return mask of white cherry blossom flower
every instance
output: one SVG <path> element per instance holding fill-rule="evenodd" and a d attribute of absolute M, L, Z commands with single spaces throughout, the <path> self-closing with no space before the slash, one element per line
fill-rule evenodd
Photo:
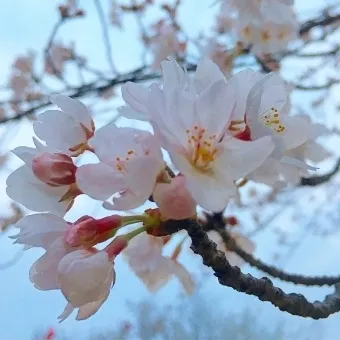
<path fill-rule="evenodd" d="M 276 22 L 269 21 L 259 22 L 260 23 L 253 22 L 245 24 L 239 21 L 236 30 L 236 34 L 240 41 L 251 46 L 252 51 L 257 55 L 260 56 L 264 54 L 276 53 L 285 50 L 290 42 L 298 38 L 298 22 L 283 24 L 285 23 L 279 24 Z"/>
<path fill-rule="evenodd" d="M 131 128 L 118 128 L 113 125 L 107 125 L 97 131 L 95 135 L 89 142 L 90 147 L 94 150 L 101 162 L 97 164 L 89 164 L 80 167 L 76 174 L 77 185 L 83 192 L 96 199 L 105 201 L 115 194 L 119 193 L 120 197 L 113 197 L 113 204 L 108 201 L 104 203 L 105 208 L 119 210 L 123 210 L 135 208 L 143 204 L 151 195 L 159 175 L 165 168 L 165 163 L 164 163 L 159 143 L 153 135 L 147 132 Z"/>
<path fill-rule="evenodd" d="M 221 12 L 230 13 L 230 11 L 235 11 L 238 16 L 238 20 L 243 24 L 247 24 L 251 22 L 261 23 L 266 20 L 270 20 L 279 24 L 286 23 L 290 23 L 294 14 L 290 5 L 292 5 L 294 1 L 288 0 L 258 0 L 254 1 L 244 0 L 225 0 L 221 6 Z"/>
<path fill-rule="evenodd" d="M 63 72 L 65 62 L 71 59 L 74 53 L 72 48 L 67 47 L 60 43 L 53 43 L 49 51 L 48 57 L 46 58 L 45 63 L 45 72 L 51 75 L 56 75 L 57 72 L 59 74 Z"/>
<path fill-rule="evenodd" d="M 152 123 L 156 133 L 161 139 L 164 147 L 168 151 L 173 162 L 177 168 L 186 178 L 188 188 L 195 201 L 205 209 L 217 212 L 223 210 L 232 196 L 236 194 L 235 180 L 248 174 L 262 164 L 265 159 L 273 152 L 273 144 L 270 137 L 265 137 L 253 143 L 240 141 L 226 134 L 226 129 L 235 105 L 235 95 L 232 88 L 222 80 L 210 85 L 196 96 L 181 92 L 163 92 L 156 84 L 152 87 L 150 97 L 150 110 L 153 119 Z"/>
<path fill-rule="evenodd" d="M 122 253 L 122 255 L 133 271 L 143 282 L 149 291 L 155 292 L 162 288 L 172 277 L 177 277 L 188 294 L 192 294 L 194 287 L 194 283 L 189 273 L 182 265 L 170 258 L 162 255 L 162 249 L 164 244 L 162 238 L 151 236 L 145 233 L 139 235 L 130 241 L 128 246 Z"/>
<path fill-rule="evenodd" d="M 181 55 L 185 52 L 186 48 L 186 43 L 180 41 L 178 37 L 178 33 L 172 24 L 167 23 L 163 21 L 161 21 L 152 27 L 156 30 L 155 35 L 149 39 L 151 45 L 151 49 L 154 56 L 154 60 L 151 67 L 154 69 L 158 69 L 160 67 L 160 63 L 164 60 L 170 55 L 175 56 Z"/>
<path fill-rule="evenodd" d="M 31 210 L 39 212 L 50 212 L 59 215 L 63 215 L 72 207 L 75 197 L 81 193 L 75 184 L 75 177 L 71 173 L 71 176 L 61 168 L 59 172 L 50 173 L 49 175 L 43 171 L 39 173 L 45 175 L 42 177 L 36 176 L 33 169 L 33 161 L 42 154 L 45 150 L 51 150 L 36 142 L 37 148 L 21 147 L 14 149 L 13 153 L 24 161 L 26 164 L 20 167 L 10 174 L 6 182 L 7 186 L 6 191 L 9 197 Z M 64 180 L 66 175 L 68 182 Z M 50 181 L 54 181 L 52 186 Z M 42 179 L 46 179 L 45 183 Z"/>
<path fill-rule="evenodd" d="M 87 148 L 87 140 L 93 136 L 95 129 L 91 115 L 87 107 L 82 102 L 63 95 L 55 95 L 50 98 L 52 103 L 58 106 L 62 110 L 48 110 L 40 114 L 37 121 L 33 125 L 36 135 L 49 146 L 67 154 L 73 156 L 77 156 Z"/>
<path fill-rule="evenodd" d="M 69 303 L 67 305 L 64 311 L 59 317 L 61 321 L 65 320 L 75 308 L 79 308 L 76 319 L 81 320 L 86 319 L 95 314 L 109 296 L 110 290 L 115 281 L 115 272 L 113 268 L 113 261 L 105 251 L 97 251 L 94 249 L 83 249 L 74 251 L 64 256 L 60 261 L 57 268 L 58 280 L 62 292 Z"/>
<path fill-rule="evenodd" d="M 227 128 L 230 124 L 235 106 L 235 91 L 232 83 L 227 82 L 217 65 L 204 58 L 198 65 L 196 73 L 191 81 L 174 59 L 162 63 L 164 80 L 162 89 L 156 84 L 152 84 L 151 89 L 143 89 L 139 86 L 130 83 L 125 90 L 125 100 L 133 109 L 142 113 L 148 118 L 154 128 L 155 134 L 161 141 L 164 148 L 168 151 L 173 162 L 177 168 L 186 178 L 187 187 L 194 200 L 205 209 L 213 211 L 222 211 L 226 206 L 230 197 L 236 194 L 235 180 L 246 175 L 260 166 L 273 150 L 274 146 L 270 137 L 266 137 L 253 143 L 245 142 L 232 138 L 230 134 L 226 134 Z"/>

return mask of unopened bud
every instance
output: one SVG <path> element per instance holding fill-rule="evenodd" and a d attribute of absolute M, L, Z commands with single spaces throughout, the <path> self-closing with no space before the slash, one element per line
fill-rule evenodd
<path fill-rule="evenodd" d="M 32 169 L 34 174 L 38 179 L 47 184 L 54 187 L 59 186 L 65 185 L 69 185 L 75 183 L 75 173 L 77 168 L 74 164 L 71 157 L 61 153 L 52 153 L 44 152 L 33 158 L 32 164 Z"/>
<path fill-rule="evenodd" d="M 178 219 L 176 220 L 191 218 L 196 215 L 196 202 L 195 202 L 186 188 L 184 176 L 179 175 L 171 180 L 171 183 L 157 183 L 154 190 L 153 195 L 154 200 L 158 206 L 163 219 Z"/>
<path fill-rule="evenodd" d="M 70 227 L 65 236 L 65 242 L 69 245 L 75 247 L 82 246 L 93 246 L 97 244 L 105 241 L 112 237 L 115 229 L 119 228 L 122 224 L 122 220 L 121 216 L 117 215 L 113 215 L 104 218 L 98 219 L 88 216 L 84 216 L 79 219 L 75 222 L 70 225 Z"/>

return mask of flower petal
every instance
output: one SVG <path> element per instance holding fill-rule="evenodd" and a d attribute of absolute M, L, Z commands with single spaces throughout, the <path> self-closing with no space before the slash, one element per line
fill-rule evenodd
<path fill-rule="evenodd" d="M 54 95 L 50 97 L 51 102 L 59 107 L 62 111 L 71 116 L 77 121 L 85 126 L 88 130 L 93 131 L 93 121 L 88 108 L 80 101 L 69 97 L 64 95 Z"/>
<path fill-rule="evenodd" d="M 122 93 L 122 97 L 125 102 L 132 107 L 132 109 L 145 115 L 147 115 L 148 110 L 147 107 L 148 95 L 150 91 L 149 88 L 146 87 L 140 84 L 135 83 L 131 82 L 128 82 L 123 85 L 121 89 Z"/>
<path fill-rule="evenodd" d="M 27 245 L 35 247 L 42 247 L 46 249 L 59 237 L 63 236 L 69 226 L 63 218 L 51 214 L 45 213 L 47 214 L 35 214 L 26 216 L 19 220 L 15 225 L 15 227 L 20 229 L 20 233 L 10 238 L 16 239 L 15 243 Z"/>
<path fill-rule="evenodd" d="M 194 73 L 193 84 L 198 95 L 201 92 L 213 83 L 222 80 L 226 81 L 226 79 L 224 75 L 216 64 L 210 60 L 206 58 L 203 58 L 198 62 L 195 74 Z"/>
<path fill-rule="evenodd" d="M 66 203 L 59 202 L 61 198 L 68 190 L 69 186 L 52 187 L 40 182 L 34 175 L 30 168 L 26 164 L 9 175 L 6 182 L 7 185 L 6 192 L 9 197 L 23 205 L 27 208 L 34 211 L 41 212 L 49 211 L 61 216 L 63 216 L 66 212 L 67 207 Z"/>
<path fill-rule="evenodd" d="M 212 84 L 200 93 L 197 100 L 197 111 L 200 122 L 200 126 L 205 128 L 209 134 L 214 134 L 219 135 L 224 132 L 228 125 L 235 105 L 235 92 L 233 88 L 223 80 L 221 80 Z"/>
<path fill-rule="evenodd" d="M 236 180 L 249 174 L 257 168 L 267 159 L 274 149 L 274 144 L 271 137 L 267 136 L 254 141 L 244 141 L 233 138 L 224 141 L 224 146 L 225 148 L 221 154 L 216 160 L 215 165 L 217 168 L 224 169 L 226 175 L 233 180 Z"/>
<path fill-rule="evenodd" d="M 110 197 L 114 194 L 126 188 L 126 183 L 123 176 L 119 173 L 115 171 L 112 167 L 104 163 L 98 163 L 96 164 L 87 164 L 82 166 L 77 169 L 76 176 L 76 182 L 79 189 L 84 193 L 95 199 L 104 201 Z"/>

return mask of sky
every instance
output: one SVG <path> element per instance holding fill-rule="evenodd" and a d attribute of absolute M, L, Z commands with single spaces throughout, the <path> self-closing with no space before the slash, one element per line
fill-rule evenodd
<path fill-rule="evenodd" d="M 28 340 L 36 330 L 55 327 L 57 331 L 77 335 L 77 339 L 86 339 L 86 335 L 91 331 L 114 328 L 119 322 L 129 319 L 133 316 L 126 306 L 125 301 L 136 301 L 153 298 L 165 306 L 179 296 L 181 289 L 177 281 L 173 281 L 155 296 L 151 296 L 123 262 L 118 259 L 116 264 L 117 280 L 108 300 L 96 315 L 88 320 L 81 322 L 74 321 L 74 315 L 61 324 L 57 323 L 57 317 L 63 310 L 66 302 L 60 292 L 42 292 L 35 289 L 29 281 L 28 272 L 31 265 L 39 256 L 39 250 L 28 250 L 14 266 L 0 271 L 0 339 Z M 41 50 L 45 45 L 50 33 L 53 23 L 57 21 L 56 1 L 36 0 L 13 0 L 2 4 L 0 14 L 0 84 L 5 83 L 9 73 L 10 66 L 15 56 L 30 49 Z M 207 296 L 221 297 L 221 308 L 228 313 L 239 313 L 247 307 L 256 312 L 264 326 L 269 327 L 281 322 L 289 324 L 289 328 L 302 328 L 306 339 L 337 339 L 340 327 L 340 314 L 321 321 L 312 321 L 282 313 L 268 303 L 264 303 L 253 297 L 238 293 L 219 285 L 215 277 L 205 277 L 203 289 Z M 335 234 L 321 239 L 308 233 L 308 221 L 304 221 L 306 228 L 298 228 L 289 223 L 289 211 L 275 222 L 278 227 L 289 229 L 289 236 L 299 244 L 293 254 L 285 255 L 285 249 L 279 249 L 282 255 L 278 265 L 288 271 L 309 275 L 328 274 L 339 274 L 340 234 Z M 101 28 L 95 13 L 92 1 L 80 1 L 89 15 L 87 19 L 80 19 L 65 26 L 59 33 L 65 43 L 77 39 L 76 49 L 79 53 L 88 56 L 90 64 L 99 68 L 109 69 L 103 50 L 100 32 Z M 136 39 L 136 24 L 132 17 L 124 20 L 125 33 L 112 29 L 110 34 L 117 67 L 122 70 L 129 70 L 137 65 L 142 51 Z M 191 36 L 202 30 L 201 23 L 205 22 L 204 27 L 211 27 L 213 9 L 209 8 L 210 1 L 187 0 L 181 13 L 182 18 L 191 17 L 194 9 L 197 20 L 186 21 L 186 30 Z M 255 240 L 257 244 L 256 256 L 273 264 L 272 254 L 277 251 L 277 245 L 274 233 L 267 232 L 257 235 Z M 12 128 L 5 151 L 20 145 L 31 145 L 32 129 L 28 122 L 23 122 Z M 284 291 L 304 293 L 310 299 L 321 299 L 332 290 L 328 288 L 305 288 L 275 281 Z M 20 247 L 14 246 L 7 236 L 15 232 L 11 230 L 0 238 L 0 255 L 1 263 L 14 256 Z M 94 216 L 103 213 L 95 201 L 85 201 L 80 204 L 83 208 L 71 213 L 69 218 L 74 219 L 81 215 L 86 206 L 86 213 Z M 192 273 L 198 276 L 202 268 L 198 258 L 185 254 L 180 259 Z M 305 13 L 313 12 L 315 4 L 304 0 L 297 0 L 298 11 Z M 4 175 L 0 176 L 1 203 L 5 208 L 9 201 L 5 196 Z M 243 270 L 261 278 L 262 273 L 245 266 Z M 320 201 L 326 201 L 325 192 L 321 189 L 315 189 Z M 8 165 L 14 169 L 20 164 L 14 160 Z M 310 211 L 306 212 L 308 218 L 314 206 L 309 204 Z M 108 8 L 108 1 L 103 1 L 104 8 Z M 308 328 L 316 331 L 306 334 Z M 318 6 L 329 2 L 319 1 Z M 322 329 L 322 337 L 318 332 Z"/>

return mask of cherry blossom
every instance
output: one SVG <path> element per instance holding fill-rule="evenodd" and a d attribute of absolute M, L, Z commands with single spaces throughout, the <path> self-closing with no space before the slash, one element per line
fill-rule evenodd
<path fill-rule="evenodd" d="M 55 95 L 50 98 L 52 103 L 58 106 L 62 110 L 48 110 L 40 114 L 37 120 L 33 125 L 36 135 L 49 146 L 69 155 L 74 156 L 78 155 L 88 148 L 87 143 L 88 139 L 93 136 L 95 129 L 91 115 L 87 107 L 79 101 L 63 95 Z"/>
<path fill-rule="evenodd" d="M 48 211 L 60 215 L 64 215 L 72 206 L 75 198 L 81 193 L 75 184 L 75 166 L 71 164 L 71 159 L 43 145 L 34 139 L 37 148 L 23 147 L 19 147 L 11 151 L 26 163 L 9 175 L 6 182 L 7 186 L 6 191 L 8 196 L 33 211 L 42 212 Z M 53 162 L 61 157 L 67 160 L 67 168 L 60 166 L 60 161 Z"/>
<path fill-rule="evenodd" d="M 232 67 L 232 63 L 233 59 L 232 55 L 228 52 L 223 44 L 217 42 L 216 39 L 212 38 L 207 40 L 205 44 L 201 49 L 201 55 L 206 58 L 211 60 L 218 66 L 225 76 L 229 78 L 231 75 Z"/>
<path fill-rule="evenodd" d="M 130 241 L 128 246 L 122 253 L 122 255 L 136 275 L 141 279 L 149 291 L 155 292 L 162 288 L 173 276 L 177 277 L 188 294 L 192 294 L 194 286 L 194 283 L 190 275 L 182 265 L 170 258 L 162 255 L 163 241 L 162 239 L 144 233 L 139 235 Z"/>
<path fill-rule="evenodd" d="M 18 100 L 20 99 L 24 99 L 28 92 L 31 84 L 31 78 L 24 74 L 12 74 L 9 80 L 9 86 L 13 92 L 13 95 L 14 99 Z"/>
<path fill-rule="evenodd" d="M 149 39 L 149 41 L 154 58 L 151 68 L 155 69 L 159 69 L 161 62 L 171 55 L 176 57 L 183 54 L 186 49 L 186 42 L 181 42 L 178 37 L 178 33 L 174 27 L 174 26 L 170 24 L 163 21 L 159 21 L 158 23 L 153 26 L 156 32 L 154 36 Z"/>
<path fill-rule="evenodd" d="M 46 250 L 45 254 L 34 263 L 30 270 L 30 280 L 38 290 L 47 290 L 60 289 L 68 301 L 66 308 L 60 317 L 62 321 L 71 313 L 74 308 L 79 308 L 77 320 L 88 318 L 96 312 L 108 297 L 110 288 L 114 282 L 115 274 L 113 267 L 113 259 L 128 245 L 128 241 L 124 236 L 116 237 L 102 252 L 92 247 L 114 236 L 115 230 L 123 224 L 120 216 L 114 215 L 99 219 L 95 219 L 89 216 L 84 216 L 72 223 L 66 222 L 63 218 L 50 214 L 35 214 L 26 216 L 16 223 L 15 227 L 20 230 L 18 234 L 12 237 L 16 243 L 24 245 L 26 249 L 33 247 L 41 247 Z"/>
<path fill-rule="evenodd" d="M 163 92 L 158 85 L 153 84 L 150 94 L 150 113 L 156 134 L 162 140 L 162 144 L 169 153 L 174 164 L 177 168 L 186 178 L 188 189 L 195 201 L 204 208 L 215 212 L 223 210 L 232 196 L 236 194 L 235 180 L 246 175 L 260 166 L 273 150 L 273 144 L 270 137 L 261 138 L 254 143 L 244 142 L 233 138 L 225 132 L 235 105 L 235 93 L 233 88 L 223 80 L 213 82 L 195 96 L 189 92 L 171 91 L 167 92 L 165 87 Z"/>
<path fill-rule="evenodd" d="M 74 54 L 73 49 L 65 46 L 60 43 L 53 43 L 49 51 L 49 53 L 45 61 L 45 72 L 51 75 L 54 75 L 62 73 L 64 69 L 64 65 L 66 61 L 71 60 Z"/>
<path fill-rule="evenodd" d="M 130 128 L 118 128 L 113 125 L 107 125 L 97 131 L 95 135 L 89 142 L 90 147 L 94 150 L 101 162 L 97 164 L 88 164 L 80 167 L 76 174 L 77 185 L 82 191 L 91 197 L 100 200 L 106 201 L 115 194 L 119 193 L 120 197 L 113 197 L 113 204 L 108 201 L 104 203 L 105 208 L 109 209 L 122 210 L 136 208 L 145 202 L 151 195 L 157 179 L 160 174 L 165 168 L 165 166 L 159 144 L 153 135 L 147 132 Z"/>
<path fill-rule="evenodd" d="M 67 254 L 59 262 L 57 270 L 58 274 L 58 280 L 61 290 L 68 302 L 64 312 L 58 317 L 61 321 L 65 320 L 75 308 L 79 308 L 76 319 L 81 320 L 86 319 L 96 313 L 109 296 L 111 286 L 115 283 L 115 272 L 113 268 L 113 259 L 109 257 L 105 251 L 97 251 L 94 249 L 80 249 Z"/>
<path fill-rule="evenodd" d="M 246 122 L 249 128 L 251 141 L 267 135 L 272 135 L 276 145 L 275 153 L 272 154 L 273 157 L 287 163 L 294 164 L 300 167 L 314 169 L 313 167 L 309 167 L 302 162 L 294 161 L 283 155 L 285 151 L 295 148 L 303 144 L 307 141 L 307 137 L 309 126 L 308 122 L 296 116 L 289 116 L 289 111 L 290 107 L 289 100 L 289 90 L 281 77 L 274 73 L 270 73 L 262 78 L 260 81 L 255 84 L 249 93 L 247 100 L 246 117 Z"/>
<path fill-rule="evenodd" d="M 239 21 L 245 24 L 252 22 L 256 22 L 260 23 L 265 20 L 270 20 L 279 24 L 292 22 L 293 12 L 290 6 L 295 1 L 289 0 L 259 0 L 255 1 L 243 0 L 224 0 L 221 6 L 221 12 L 225 12 L 236 11 Z"/>
<path fill-rule="evenodd" d="M 26 74 L 31 75 L 33 67 L 33 63 L 35 55 L 33 52 L 32 52 L 27 55 L 18 56 L 13 63 L 13 68 L 17 71 L 23 74 Z"/>
<path fill-rule="evenodd" d="M 259 56 L 269 53 L 276 53 L 285 50 L 289 42 L 297 39 L 298 27 L 297 21 L 294 23 L 280 24 L 270 21 L 264 21 L 266 22 L 244 24 L 240 21 L 236 27 L 236 34 L 243 43 L 251 46 L 252 51 Z"/>

